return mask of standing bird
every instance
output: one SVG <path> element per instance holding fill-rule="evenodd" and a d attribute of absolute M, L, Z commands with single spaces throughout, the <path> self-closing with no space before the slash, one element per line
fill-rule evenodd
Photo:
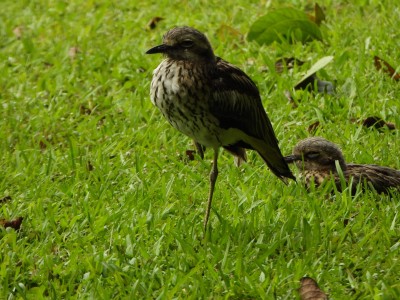
<path fill-rule="evenodd" d="M 214 189 L 218 174 L 217 162 L 220 146 L 235 156 L 235 161 L 239 164 L 247 159 L 245 149 L 253 149 L 259 154 L 275 175 L 285 182 L 285 178 L 295 179 L 282 155 L 270 121 L 262 105 L 258 89 L 252 80 L 242 70 L 214 55 L 213 50 L 206 36 L 197 30 L 186 26 L 171 29 L 163 37 L 163 43 L 148 50 L 146 54 L 162 53 L 166 57 L 154 71 L 150 91 L 151 101 L 162 113 L 171 125 L 194 140 L 198 150 L 202 157 L 204 146 L 214 149 L 213 165 L 210 174 L 210 187 L 207 207 L 204 220 L 204 230 L 206 230 L 210 212 Z"/>
<path fill-rule="evenodd" d="M 333 143 L 321 137 L 311 137 L 301 141 L 293 148 L 293 154 L 285 157 L 286 162 L 291 163 L 295 163 L 305 181 L 308 188 L 313 180 L 316 186 L 321 185 L 324 181 L 333 178 L 338 191 L 342 191 L 342 186 L 339 173 L 335 164 L 339 165 L 347 184 L 351 184 L 351 190 L 353 194 L 357 192 L 357 186 L 364 183 L 373 188 L 379 193 L 387 193 L 391 190 L 396 190 L 400 191 L 400 171 L 390 168 L 376 165 L 360 164 L 347 164 L 339 147 Z"/>

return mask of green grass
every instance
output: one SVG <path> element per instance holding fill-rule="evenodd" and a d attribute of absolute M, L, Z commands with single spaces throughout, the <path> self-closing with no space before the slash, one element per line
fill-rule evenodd
<path fill-rule="evenodd" d="M 69 298 L 118 299 L 168 299 L 172 298 L 207 299 L 292 299 L 298 297 L 299 279 L 306 275 L 315 278 L 322 289 L 336 299 L 394 299 L 400 296 L 400 270 L 399 257 L 400 235 L 399 216 L 400 196 L 384 197 L 370 192 L 351 198 L 347 192 L 328 197 L 323 189 L 307 193 L 302 186 L 292 183 L 287 187 L 273 176 L 256 154 L 249 152 L 249 162 L 237 169 L 229 155 L 221 153 L 219 163 L 220 172 L 210 220 L 212 228 L 203 242 L 202 224 L 208 189 L 208 176 L 212 154 L 207 151 L 205 160 L 186 161 L 185 150 L 193 147 L 190 140 L 172 128 L 148 99 L 152 71 L 162 59 L 158 56 L 146 56 L 144 51 L 160 43 L 163 32 L 176 25 L 190 25 L 206 33 L 218 55 L 241 67 L 256 81 L 284 153 L 289 153 L 298 140 L 310 135 L 306 129 L 316 121 L 321 122 L 316 134 L 340 144 L 347 160 L 362 163 L 376 163 L 400 169 L 400 149 L 399 84 L 374 68 L 373 55 L 377 54 L 396 67 L 400 65 L 399 41 L 400 11 L 396 1 L 320 1 L 328 18 L 322 28 L 325 41 L 306 44 L 261 46 L 246 41 L 245 35 L 251 24 L 273 6 L 260 1 L 221 4 L 216 1 L 147 1 L 49 1 L 4 1 L 0 2 L 0 153 L 0 198 L 11 195 L 11 201 L 0 204 L 0 218 L 9 219 L 24 216 L 21 230 L 0 229 L 0 298 L 11 299 Z M 277 58 L 294 56 L 307 62 L 304 71 L 320 58 L 332 54 L 336 59 L 319 74 L 322 79 L 336 82 L 337 94 L 333 96 L 298 93 L 298 108 L 289 105 L 283 93 L 301 77 L 301 73 L 277 75 L 272 69 Z M 396 131 L 378 131 L 350 122 L 351 118 L 361 119 L 375 114 L 396 125 Z M 146 24 L 154 16 L 164 17 L 155 30 L 146 31 Z M 313 4 L 292 0 L 293 7 L 310 11 Z M 228 34 L 225 25 L 238 30 L 242 35 Z M 23 29 L 19 39 L 14 32 L 17 27 Z M 80 49 L 76 55 L 69 54 L 72 47 Z"/>

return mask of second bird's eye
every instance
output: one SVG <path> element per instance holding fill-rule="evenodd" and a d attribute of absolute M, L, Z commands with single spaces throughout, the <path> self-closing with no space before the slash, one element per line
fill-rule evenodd
<path fill-rule="evenodd" d="M 317 152 L 310 152 L 305 155 L 307 157 L 305 158 L 312 159 L 318 158 L 320 154 Z"/>
<path fill-rule="evenodd" d="M 185 48 L 189 48 L 193 46 L 193 44 L 194 44 L 192 40 L 188 39 L 187 40 L 183 40 L 180 44 L 181 46 Z"/>

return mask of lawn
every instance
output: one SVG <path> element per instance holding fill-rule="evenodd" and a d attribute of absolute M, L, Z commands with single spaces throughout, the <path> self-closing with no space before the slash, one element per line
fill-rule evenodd
<path fill-rule="evenodd" d="M 208 191 L 212 152 L 208 149 L 205 159 L 189 159 L 186 151 L 194 148 L 192 141 L 172 128 L 150 101 L 149 92 L 152 71 L 163 58 L 158 55 L 145 55 L 145 51 L 161 42 L 162 34 L 175 25 L 188 25 L 199 29 L 208 36 L 216 54 L 240 67 L 256 82 L 284 154 L 289 154 L 299 140 L 312 135 L 322 136 L 341 146 L 347 161 L 379 164 L 400 169 L 400 83 L 374 67 L 374 56 L 378 55 L 400 71 L 400 8 L 395 0 L 320 1 L 327 19 L 321 26 L 323 40 L 308 43 L 260 45 L 245 38 L 251 24 L 261 16 L 276 8 L 290 6 L 312 14 L 314 3 L 309 1 L 243 1 L 220 3 L 216 1 L 100 1 L 2 0 L 0 4 L 0 169 L 0 220 L 13 220 L 24 217 L 20 229 L 0 227 L 0 299 L 171 299 L 297 299 L 300 278 L 310 275 L 332 299 L 400 299 L 400 227 L 399 223 L 400 195 L 383 196 L 371 191 L 351 197 L 348 192 L 328 194 L 327 188 L 308 190 L 293 182 L 286 186 L 273 175 L 254 152 L 248 151 L 248 162 L 237 169 L 230 154 L 221 151 L 219 162 L 220 171 L 210 218 L 211 227 L 204 240 L 202 225 Z M 330 95 L 298 91 L 293 94 L 296 107 L 284 95 L 313 63 L 329 54 L 335 59 L 317 74 L 320 78 L 335 84 L 336 92 Z M 275 61 L 283 57 L 295 57 L 306 62 L 301 68 L 279 74 L 274 69 Z M 367 128 L 360 121 L 370 116 L 377 116 L 394 125 L 395 130 Z M 147 28 L 149 21 L 156 16 L 164 18 L 152 29 Z M 319 126 L 310 133 L 309 126 L 317 122 Z"/>

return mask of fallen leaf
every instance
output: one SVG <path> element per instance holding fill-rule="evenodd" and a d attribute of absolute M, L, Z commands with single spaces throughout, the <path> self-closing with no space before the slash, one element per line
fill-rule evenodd
<path fill-rule="evenodd" d="M 395 124 L 392 124 L 394 123 L 384 121 L 384 120 L 377 116 L 370 116 L 365 119 L 361 120 L 361 119 L 352 118 L 351 117 L 350 122 L 358 124 L 362 124 L 364 126 L 368 128 L 372 127 L 376 129 L 381 129 L 385 127 L 386 126 L 389 130 L 393 130 L 396 129 Z"/>
<path fill-rule="evenodd" d="M 11 196 L 7 195 L 8 196 L 4 196 L 4 197 L 0 199 L 0 203 L 3 203 L 8 202 L 12 200 Z"/>
<path fill-rule="evenodd" d="M 17 39 L 21 39 L 23 34 L 23 30 L 22 26 L 18 26 L 14 28 L 13 31 L 14 34 Z"/>
<path fill-rule="evenodd" d="M 302 277 L 300 281 L 301 286 L 299 290 L 301 300 L 327 300 L 328 298 L 326 294 L 319 288 L 317 282 L 313 279 L 309 277 Z"/>
<path fill-rule="evenodd" d="M 379 117 L 375 116 L 371 116 L 369 117 L 368 117 L 362 121 L 362 125 L 368 128 L 371 127 L 375 127 L 373 128 L 380 129 L 384 127 L 385 126 L 389 128 L 387 129 L 393 130 L 395 129 L 395 125 L 392 123 L 386 122 L 382 119 Z"/>
<path fill-rule="evenodd" d="M 315 122 L 310 125 L 309 124 L 308 131 L 310 133 L 315 133 L 317 129 L 320 125 L 320 123 L 321 122 L 317 121 Z"/>
<path fill-rule="evenodd" d="M 24 217 L 19 217 L 13 220 L 10 220 L 0 219 L 0 225 L 1 225 L 5 228 L 10 227 L 16 230 L 18 230 L 20 229 L 23 218 Z"/>
<path fill-rule="evenodd" d="M 197 152 L 194 150 L 186 150 L 185 153 L 188 160 L 191 161 L 195 160 L 194 154 Z"/>
<path fill-rule="evenodd" d="M 75 46 L 70 48 L 69 47 L 68 54 L 71 59 L 74 59 L 78 54 L 79 53 L 81 52 L 79 48 Z"/>
<path fill-rule="evenodd" d="M 151 30 L 155 29 L 158 23 L 162 20 L 164 20 L 164 18 L 162 17 L 155 16 L 157 17 L 154 17 L 148 22 L 147 27 L 150 31 Z"/>
<path fill-rule="evenodd" d="M 400 79 L 400 74 L 396 72 L 394 68 L 391 65 L 381 58 L 377 56 L 374 56 L 374 62 L 375 66 L 378 71 L 382 69 L 383 71 L 384 72 L 390 76 L 393 80 L 399 81 Z"/>
<path fill-rule="evenodd" d="M 318 4 L 319 3 L 315 3 L 314 10 L 314 16 L 309 16 L 311 20 L 317 24 L 319 26 L 321 25 L 322 21 L 325 21 L 326 19 L 325 15 L 322 9 Z"/>

